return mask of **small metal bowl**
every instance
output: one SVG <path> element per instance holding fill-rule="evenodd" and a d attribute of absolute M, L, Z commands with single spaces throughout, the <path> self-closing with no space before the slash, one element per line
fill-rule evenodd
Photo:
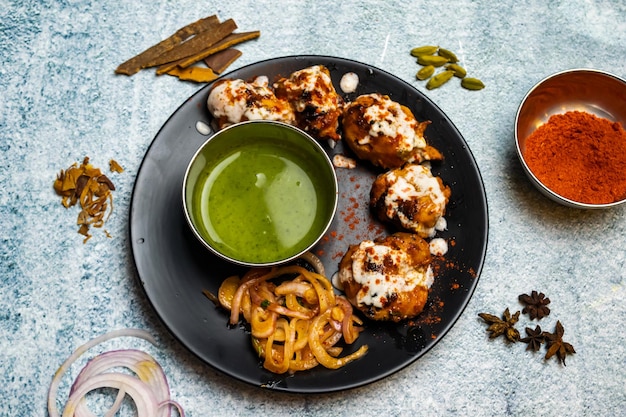
<path fill-rule="evenodd" d="M 185 174 L 182 191 L 183 205 L 187 221 L 196 238 L 208 249 L 216 255 L 235 264 L 251 267 L 272 266 L 288 262 L 300 256 L 315 246 L 327 231 L 335 215 L 338 199 L 338 185 L 335 171 L 329 156 L 314 138 L 294 126 L 272 121 L 247 121 L 224 128 L 207 140 L 191 159 Z"/>
<path fill-rule="evenodd" d="M 533 174 L 523 157 L 525 149 L 526 140 L 538 127 L 547 122 L 552 115 L 565 113 L 569 111 L 583 111 L 616 122 L 626 125 L 626 81 L 610 73 L 592 69 L 573 69 L 556 73 L 545 78 L 538 83 L 526 94 L 519 107 L 515 121 L 515 136 L 516 150 L 522 166 L 528 177 L 538 190 L 553 201 L 569 207 L 584 209 L 603 209 L 617 206 L 626 202 L 626 198 L 618 201 L 602 204 L 592 204 L 579 202 L 563 197 L 547 187 Z"/>

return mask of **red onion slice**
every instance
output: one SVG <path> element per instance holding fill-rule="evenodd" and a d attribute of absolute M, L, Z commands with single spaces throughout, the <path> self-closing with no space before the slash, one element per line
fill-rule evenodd
<path fill-rule="evenodd" d="M 169 386 L 162 368 L 153 357 L 142 351 L 130 349 L 105 352 L 88 361 L 72 384 L 69 397 L 64 407 L 63 416 L 90 417 L 95 416 L 87 407 L 84 400 L 85 396 L 91 391 L 102 388 L 109 388 L 118 389 L 118 394 L 113 405 L 104 416 L 114 416 L 120 408 L 126 393 L 130 396 L 135 403 L 139 417 L 170 417 L 171 407 L 176 408 L 180 416 L 185 417 L 181 406 L 170 398 Z M 55 373 L 48 392 L 48 411 L 50 417 L 59 417 L 59 411 L 56 404 L 57 393 L 62 377 L 72 364 L 90 348 L 111 339 L 119 337 L 136 337 L 146 340 L 156 346 L 156 340 L 147 332 L 140 329 L 120 329 L 97 337 L 84 344 L 74 351 Z M 120 368 L 125 368 L 131 371 L 134 375 L 111 371 Z"/>

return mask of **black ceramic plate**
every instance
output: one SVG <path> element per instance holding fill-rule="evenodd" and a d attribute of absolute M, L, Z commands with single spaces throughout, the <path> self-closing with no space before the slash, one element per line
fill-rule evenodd
<path fill-rule="evenodd" d="M 368 65 L 339 58 L 320 56 L 300 56 L 272 59 L 247 66 L 230 73 L 226 77 L 248 79 L 263 75 L 271 79 L 313 65 L 322 64 L 329 68 L 338 93 L 340 79 L 347 72 L 355 72 L 360 79 L 356 93 L 342 94 L 347 101 L 360 94 L 380 92 L 409 107 L 418 120 L 432 120 L 426 131 L 427 140 L 444 154 L 445 161 L 433 164 L 433 172 L 451 187 L 452 193 L 446 216 L 448 228 L 437 235 L 451 243 L 445 261 L 438 261 L 438 273 L 425 310 L 415 321 L 401 324 L 367 322 L 354 348 L 347 347 L 346 354 L 364 343 L 370 347 L 366 356 L 338 370 L 319 368 L 289 376 L 275 375 L 263 369 L 251 346 L 249 335 L 241 328 L 228 328 L 228 316 L 203 295 L 204 288 L 216 294 L 221 281 L 228 276 L 243 271 L 212 255 L 199 244 L 189 230 L 183 214 L 181 193 L 184 173 L 190 159 L 207 137 L 196 129 L 197 122 L 211 123 L 211 117 L 206 108 L 209 86 L 202 88 L 185 102 L 162 127 L 147 152 L 138 173 L 131 202 L 130 229 L 133 254 L 140 282 L 157 313 L 174 336 L 193 353 L 219 371 L 250 384 L 276 390 L 299 393 L 330 392 L 362 386 L 387 376 L 414 362 L 441 340 L 462 313 L 476 286 L 486 252 L 488 224 L 485 192 L 478 168 L 465 141 L 446 115 L 422 93 L 390 74 Z M 367 164 L 359 163 L 356 169 L 337 168 L 341 196 L 337 214 L 328 234 L 314 250 L 322 258 L 328 275 L 335 273 L 340 258 L 350 244 L 392 232 L 373 219 L 367 207 L 370 185 L 377 171 Z M 329 154 L 348 153 L 340 144 L 333 149 L 327 147 Z"/>

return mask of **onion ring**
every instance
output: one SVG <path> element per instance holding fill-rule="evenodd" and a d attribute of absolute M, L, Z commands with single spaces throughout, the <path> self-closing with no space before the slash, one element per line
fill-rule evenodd
<path fill-rule="evenodd" d="M 316 317 L 311 324 L 312 329 L 310 331 L 308 337 L 311 350 L 319 363 L 328 368 L 333 369 L 337 369 L 356 359 L 362 357 L 368 350 L 367 344 L 362 346 L 352 354 L 339 358 L 332 357 L 323 346 L 320 340 L 320 336 L 323 332 L 324 327 L 328 322 L 330 318 L 331 310 L 327 310 L 322 314 Z"/>
<path fill-rule="evenodd" d="M 69 397 L 66 402 L 62 416 L 90 417 L 94 415 L 87 407 L 84 401 L 85 396 L 91 391 L 101 388 L 111 388 L 119 390 L 117 396 L 112 406 L 104 416 L 114 416 L 120 408 L 126 393 L 130 396 L 134 402 L 139 417 L 170 417 L 171 407 L 175 407 L 181 417 L 185 416 L 181 406 L 170 398 L 170 392 L 166 377 L 161 367 L 151 355 L 138 350 L 127 349 L 106 352 L 99 355 L 89 361 L 83 368 L 71 386 Z M 56 403 L 57 392 L 62 378 L 73 363 L 89 349 L 108 340 L 119 337 L 134 337 L 143 339 L 156 346 L 156 340 L 147 332 L 140 329 L 119 329 L 102 335 L 91 340 L 82 345 L 73 352 L 57 370 L 50 385 L 48 393 L 48 413 L 50 417 L 59 417 L 59 410 Z M 109 372 L 112 368 L 126 368 L 132 371 L 135 375 L 117 372 Z"/>
<path fill-rule="evenodd" d="M 253 348 L 263 360 L 263 368 L 278 374 L 310 369 L 320 364 L 328 368 L 336 369 L 366 354 L 367 346 L 362 347 L 350 355 L 340 358 L 344 347 L 336 345 L 344 338 L 347 345 L 354 343 L 362 329 L 353 325 L 362 323 L 358 317 L 354 316 L 352 307 L 344 297 L 336 294 L 330 281 L 324 276 L 297 265 L 292 265 L 263 269 L 251 269 L 241 279 L 230 277 L 223 281 L 220 287 L 220 292 L 231 294 L 225 302 L 221 302 L 226 310 L 230 310 L 229 325 L 238 324 L 241 314 L 249 325 Z M 275 277 L 280 283 L 272 282 Z"/>
<path fill-rule="evenodd" d="M 297 257 L 303 260 L 313 267 L 314 270 L 319 274 L 325 276 L 325 268 L 321 260 L 315 255 L 312 252 L 308 251 Z"/>

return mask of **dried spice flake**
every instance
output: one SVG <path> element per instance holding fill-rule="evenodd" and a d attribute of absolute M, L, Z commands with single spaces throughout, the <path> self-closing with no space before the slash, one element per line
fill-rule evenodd
<path fill-rule="evenodd" d="M 526 349 L 535 352 L 539 350 L 544 341 L 544 338 L 542 330 L 538 324 L 534 330 L 530 328 L 526 327 L 525 330 L 527 337 L 521 338 L 520 341 L 528 345 Z"/>
<path fill-rule="evenodd" d="M 547 346 L 547 352 L 544 358 L 547 360 L 556 355 L 557 359 L 565 366 L 565 360 L 566 356 L 576 353 L 573 346 L 567 342 L 563 341 L 564 329 L 560 321 L 557 321 L 554 333 L 544 332 L 543 333 Z"/>
<path fill-rule="evenodd" d="M 528 314 L 531 320 L 538 319 L 542 319 L 550 314 L 550 309 L 546 306 L 550 303 L 550 299 L 546 297 L 543 293 L 538 293 L 537 291 L 533 290 L 530 295 L 526 294 L 522 294 L 518 296 L 519 301 L 525 305 L 522 311 L 523 314 Z"/>
<path fill-rule="evenodd" d="M 513 343 L 519 340 L 520 336 L 518 331 L 515 326 L 519 319 L 520 312 L 518 311 L 511 316 L 510 312 L 508 308 L 503 312 L 502 318 L 486 313 L 480 313 L 479 316 L 490 326 L 486 329 L 490 334 L 491 339 L 504 335 L 507 341 Z"/>
<path fill-rule="evenodd" d="M 89 231 L 91 227 L 101 228 L 109 218 L 113 208 L 113 197 L 111 191 L 115 190 L 115 186 L 109 178 L 89 162 L 89 158 L 85 157 L 80 165 L 75 163 L 65 170 L 61 170 L 53 184 L 54 191 L 62 197 L 61 204 L 68 209 L 78 203 L 81 209 L 77 217 L 78 233 L 84 236 L 83 244 L 92 237 Z M 111 235 L 106 232 L 107 237 Z"/>
<path fill-rule="evenodd" d="M 120 173 L 124 172 L 124 168 L 116 161 L 112 159 L 109 162 L 110 171 L 113 172 Z"/>

